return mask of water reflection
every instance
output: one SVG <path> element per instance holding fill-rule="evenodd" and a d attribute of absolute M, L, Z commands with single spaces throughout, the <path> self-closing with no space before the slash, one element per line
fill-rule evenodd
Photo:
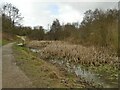
<path fill-rule="evenodd" d="M 95 74 L 91 72 L 90 72 L 79 65 L 70 64 L 69 62 L 65 62 L 65 60 L 59 60 L 53 59 L 49 61 L 52 63 L 57 64 L 58 64 L 63 67 L 65 67 L 63 68 L 69 72 L 74 73 L 79 77 L 84 78 L 85 81 L 90 83 L 94 83 L 94 85 L 98 86 L 99 85 L 101 87 L 109 88 L 112 86 L 106 83 L 104 82 L 106 81 L 101 80 L 101 77 L 99 77 L 99 74 Z"/>

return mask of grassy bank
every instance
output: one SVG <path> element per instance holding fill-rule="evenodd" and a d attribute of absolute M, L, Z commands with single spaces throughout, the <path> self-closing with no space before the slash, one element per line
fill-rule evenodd
<path fill-rule="evenodd" d="M 1 34 L 2 39 L 1 37 L 0 42 L 0 46 L 2 46 L 12 42 L 16 42 L 17 41 L 17 37 L 15 35 L 3 32 Z"/>
<path fill-rule="evenodd" d="M 6 45 L 6 44 L 10 43 L 10 41 L 3 39 L 1 40 L 0 41 L 0 46 Z"/>
<path fill-rule="evenodd" d="M 20 47 L 15 45 L 13 46 L 14 54 L 14 55 L 16 59 L 15 61 L 16 63 L 22 70 L 31 80 L 33 84 L 33 86 L 41 88 L 46 87 L 52 87 L 57 88 L 64 87 L 62 88 L 67 87 L 81 87 L 79 88 L 87 87 L 91 87 L 90 85 L 79 79 L 79 78 L 72 74 L 68 73 L 63 69 L 47 62 L 41 59 L 37 58 L 34 54 L 35 53 L 30 52 L 27 48 L 23 47 Z"/>

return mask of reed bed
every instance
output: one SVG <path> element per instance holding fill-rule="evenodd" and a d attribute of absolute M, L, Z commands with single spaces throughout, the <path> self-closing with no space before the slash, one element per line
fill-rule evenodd
<path fill-rule="evenodd" d="M 87 47 L 80 45 L 71 44 L 66 42 L 60 41 L 33 41 L 28 44 L 29 47 L 32 47 L 40 49 L 40 52 L 38 53 L 40 58 L 46 59 L 49 58 L 53 58 L 55 57 L 60 58 L 66 60 L 66 62 L 72 63 L 79 64 L 87 66 L 93 66 L 91 65 L 96 66 L 104 65 L 106 64 L 114 66 L 112 67 L 117 67 L 118 69 L 118 60 L 117 53 L 113 52 L 111 52 L 107 49 L 103 47 L 95 48 L 97 47 L 91 46 Z"/>

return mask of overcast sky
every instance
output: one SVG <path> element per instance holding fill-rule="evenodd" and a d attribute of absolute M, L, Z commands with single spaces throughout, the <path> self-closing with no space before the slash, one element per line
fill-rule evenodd
<path fill-rule="evenodd" d="M 117 8 L 117 2 L 120 0 L 4 0 L 0 0 L 1 5 L 2 4 L 5 2 L 6 2 L 10 3 L 14 5 L 19 9 L 22 14 L 22 15 L 24 18 L 22 24 L 26 26 L 35 26 L 39 25 L 44 27 L 46 29 L 48 28 L 48 24 L 52 24 L 53 20 L 57 19 L 55 18 L 59 19 L 61 24 L 63 23 L 80 22 L 82 21 L 84 14 L 85 11 L 89 9 L 95 10 L 93 9 L 97 8 L 104 9 L 113 8 Z"/>

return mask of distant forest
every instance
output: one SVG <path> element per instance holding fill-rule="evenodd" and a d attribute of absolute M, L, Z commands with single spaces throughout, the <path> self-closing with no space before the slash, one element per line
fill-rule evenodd
<path fill-rule="evenodd" d="M 3 6 L 1 9 L 2 23 L 2 27 L 3 33 L 8 33 L 8 34 L 13 36 L 17 35 L 26 36 L 30 40 L 62 40 L 77 44 L 80 44 L 85 46 L 89 46 L 91 45 L 97 47 L 105 47 L 110 49 L 114 51 L 118 50 L 118 45 L 119 47 L 118 40 L 119 42 L 118 33 L 118 26 L 120 26 L 118 22 L 119 18 L 119 10 L 115 9 L 110 9 L 104 10 L 98 9 L 92 10 L 88 10 L 84 13 L 84 17 L 82 22 L 80 24 L 78 23 L 69 23 L 62 25 L 60 23 L 58 19 L 54 20 L 51 26 L 50 25 L 50 30 L 47 32 L 45 32 L 45 29 L 41 26 L 36 27 L 32 28 L 31 27 L 27 27 L 20 25 L 20 23 L 23 18 L 18 8 L 8 3 L 4 5 Z"/>

